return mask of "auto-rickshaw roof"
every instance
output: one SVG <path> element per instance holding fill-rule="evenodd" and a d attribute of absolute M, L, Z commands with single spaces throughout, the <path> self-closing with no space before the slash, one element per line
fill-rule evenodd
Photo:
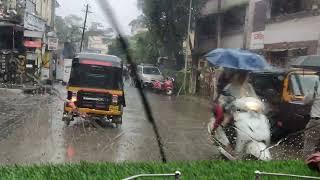
<path fill-rule="evenodd" d="M 283 74 L 287 74 L 292 72 L 303 73 L 315 73 L 315 71 L 309 69 L 297 68 L 287 68 L 283 69 L 276 69 L 272 70 L 260 71 L 252 72 L 252 74 L 274 74 L 278 75 Z"/>
<path fill-rule="evenodd" d="M 79 59 L 79 63 L 81 63 L 81 61 L 90 60 L 105 62 L 107 62 L 112 63 L 112 67 L 116 67 L 121 68 L 122 66 L 122 60 L 116 56 L 110 55 L 99 54 L 93 53 L 81 53 L 77 54 L 76 58 Z"/>
<path fill-rule="evenodd" d="M 281 74 L 286 74 L 284 73 L 288 72 L 288 70 L 280 69 L 276 69 L 272 70 L 268 70 L 260 71 L 255 71 L 251 73 L 254 74 L 276 74 L 280 75 Z"/>

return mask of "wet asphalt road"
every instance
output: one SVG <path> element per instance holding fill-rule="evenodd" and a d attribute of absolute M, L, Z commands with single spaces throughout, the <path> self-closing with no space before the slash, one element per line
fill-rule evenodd
<path fill-rule="evenodd" d="M 129 161 L 160 161 L 160 157 L 152 126 L 145 117 L 143 108 L 135 88 L 127 87 L 126 92 L 126 96 L 127 106 L 124 113 L 123 120 L 123 125 L 119 129 L 111 127 L 103 128 L 99 127 L 95 127 L 91 124 L 80 119 L 78 119 L 68 127 L 61 121 L 63 104 L 63 100 L 57 96 L 43 95 L 31 96 L 33 95 L 25 95 L 17 91 L 0 90 L 0 164 L 18 164 L 51 163 L 76 162 L 83 160 L 95 162 L 98 161 L 110 161 L 114 162 Z M 147 93 L 147 95 L 152 107 L 154 116 L 164 143 L 166 155 L 169 161 L 178 160 L 200 160 L 215 159 L 217 156 L 217 150 L 209 143 L 206 132 L 206 124 L 210 115 L 208 106 L 182 98 L 170 97 L 151 93 Z M 60 91 L 60 97 L 65 98 L 66 93 L 64 87 L 59 84 L 54 87 Z"/>
<path fill-rule="evenodd" d="M 55 89 L 59 90 L 59 95 L 38 95 L 34 96 L 22 94 L 21 91 L 0 89 L 0 165 L 52 163 L 77 162 L 82 160 L 94 162 L 101 161 L 121 162 L 122 161 L 160 161 L 160 155 L 152 127 L 145 117 L 143 108 L 139 97 L 135 88 L 126 86 L 126 96 L 127 106 L 124 111 L 123 124 L 119 129 L 112 127 L 103 128 L 99 126 L 94 127 L 91 123 L 78 119 L 67 126 L 61 121 L 63 105 L 63 100 L 66 96 L 65 86 L 55 85 Z M 146 92 L 151 105 L 154 117 L 163 140 L 166 154 L 169 161 L 181 160 L 199 160 L 218 159 L 219 155 L 216 149 L 210 142 L 207 137 L 206 126 L 210 116 L 209 106 L 204 103 L 180 97 L 170 97 Z M 274 158 L 283 160 L 290 159 L 295 159 L 301 157 L 301 144 L 293 143 L 283 143 L 271 149 Z"/>

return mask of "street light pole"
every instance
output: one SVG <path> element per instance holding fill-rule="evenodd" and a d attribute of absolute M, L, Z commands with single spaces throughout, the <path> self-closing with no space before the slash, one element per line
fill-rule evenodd
<path fill-rule="evenodd" d="M 188 51 L 190 47 L 189 46 L 189 36 L 191 27 L 191 23 L 192 7 L 192 0 L 190 0 L 189 9 L 189 16 L 188 23 L 187 38 L 186 45 L 185 60 L 185 71 L 184 75 L 183 88 L 186 93 L 186 78 L 187 74 L 188 62 Z"/>
<path fill-rule="evenodd" d="M 80 52 L 82 52 L 83 46 L 84 36 L 86 28 L 87 19 L 89 8 L 89 4 L 87 4 L 86 7 L 85 18 L 83 28 L 81 41 L 80 48 Z"/>
<path fill-rule="evenodd" d="M 218 11 L 217 26 L 217 48 L 221 48 L 221 25 L 222 27 L 221 18 L 221 2 L 222 4 L 221 0 L 218 0 Z"/>

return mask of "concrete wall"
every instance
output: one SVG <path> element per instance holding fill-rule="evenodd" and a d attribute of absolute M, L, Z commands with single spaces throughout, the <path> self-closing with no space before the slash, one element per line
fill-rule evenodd
<path fill-rule="evenodd" d="M 223 36 L 222 39 L 222 47 L 225 48 L 241 48 L 243 47 L 244 35 L 243 33 L 233 33 L 235 34 L 230 34 L 226 36 Z"/>
<path fill-rule="evenodd" d="M 8 1 L 7 7 L 10 8 L 15 9 L 16 7 L 17 1 L 15 0 L 12 0 Z"/>
<path fill-rule="evenodd" d="M 280 22 L 278 23 L 267 24 L 265 32 L 265 40 L 264 44 L 268 45 L 271 44 L 287 43 L 306 42 L 310 41 L 314 46 L 314 41 L 318 41 L 320 38 L 320 16 L 313 16 L 309 17 Z M 234 34 L 229 34 L 222 37 L 222 48 L 243 48 L 243 33 L 232 33 Z"/>
<path fill-rule="evenodd" d="M 51 25 L 51 22 L 54 17 L 52 17 L 52 3 L 54 3 L 54 0 L 36 0 L 36 10 L 39 16 L 46 21 L 49 26 Z"/>
<path fill-rule="evenodd" d="M 304 18 L 296 19 L 291 20 L 278 23 L 268 24 L 266 25 L 265 36 L 265 44 L 271 44 L 283 42 L 289 42 L 310 41 L 319 40 L 320 36 L 320 16 L 311 16 L 313 17 L 308 17 Z"/>

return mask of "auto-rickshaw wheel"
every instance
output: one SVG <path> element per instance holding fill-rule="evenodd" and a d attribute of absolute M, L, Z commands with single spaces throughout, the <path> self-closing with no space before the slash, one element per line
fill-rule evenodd
<path fill-rule="evenodd" d="M 115 124 L 116 128 L 120 128 L 122 124 L 122 116 L 117 116 L 119 117 L 113 117 L 112 122 Z"/>
<path fill-rule="evenodd" d="M 64 115 L 64 117 L 62 117 L 62 121 L 64 121 L 65 125 L 68 126 L 69 126 L 71 121 L 73 121 L 73 115 L 71 118 L 70 115 Z"/>
<path fill-rule="evenodd" d="M 70 121 L 69 120 L 65 120 L 67 121 L 64 121 L 66 126 L 69 126 L 70 125 Z"/>

